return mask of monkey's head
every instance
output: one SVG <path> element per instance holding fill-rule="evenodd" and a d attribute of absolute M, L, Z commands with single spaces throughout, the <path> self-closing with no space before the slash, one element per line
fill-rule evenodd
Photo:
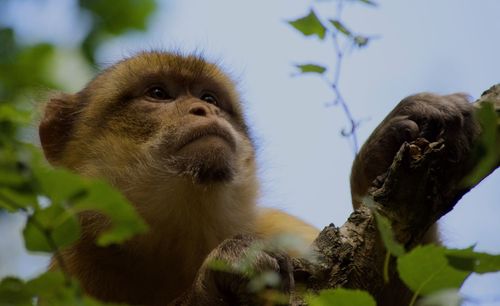
<path fill-rule="evenodd" d="M 52 98 L 46 106 L 45 113 L 39 128 L 41 143 L 46 157 L 53 165 L 66 167 L 88 176 L 105 178 L 127 194 L 127 190 L 138 189 L 154 192 L 162 189 L 166 193 L 178 192 L 184 186 L 190 185 L 187 189 L 197 188 L 208 189 L 224 185 L 248 186 L 249 190 L 256 190 L 254 150 L 243 115 L 238 95 L 231 80 L 216 66 L 199 57 L 157 52 L 145 52 L 119 62 L 102 72 L 81 91 L 73 95 L 61 94 Z"/>

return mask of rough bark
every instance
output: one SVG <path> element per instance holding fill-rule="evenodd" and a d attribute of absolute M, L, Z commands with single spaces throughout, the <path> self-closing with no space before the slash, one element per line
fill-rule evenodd
<path fill-rule="evenodd" d="M 468 161 L 459 165 L 448 162 L 446 147 L 442 142 L 430 143 L 423 139 L 418 139 L 410 143 L 403 143 L 392 164 L 384 176 L 377 178 L 369 193 L 375 201 L 376 209 L 391 221 L 396 239 L 408 248 L 414 246 L 434 223 L 453 208 L 464 194 L 475 186 L 464 186 L 461 182 L 477 162 L 477 158 L 471 156 Z M 323 230 L 313 244 L 314 249 L 319 255 L 319 262 L 314 263 L 302 258 L 293 258 L 295 282 L 305 284 L 307 289 L 315 291 L 322 289 L 341 287 L 361 289 L 377 295 L 383 285 L 383 258 L 385 254 L 381 249 L 373 213 L 369 208 L 363 206 L 351 214 L 346 223 L 339 228 L 331 224 Z M 474 104 L 478 106 L 485 101 L 493 102 L 497 113 L 500 112 L 500 84 L 494 86 L 484 93 Z M 293 298 L 293 305 L 305 304 L 298 295 Z M 493 172 L 499 165 L 491 168 L 489 173 Z"/>

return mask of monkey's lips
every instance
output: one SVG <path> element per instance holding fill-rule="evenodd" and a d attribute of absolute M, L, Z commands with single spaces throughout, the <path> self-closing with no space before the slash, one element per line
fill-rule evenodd
<path fill-rule="evenodd" d="M 208 140 L 211 138 L 215 138 L 223 140 L 231 149 L 233 152 L 236 148 L 236 144 L 235 140 L 233 136 L 229 130 L 216 123 L 211 124 L 199 125 L 189 129 L 182 136 L 181 134 L 180 140 L 177 146 L 177 150 L 180 150 L 187 146 L 200 140 Z"/>

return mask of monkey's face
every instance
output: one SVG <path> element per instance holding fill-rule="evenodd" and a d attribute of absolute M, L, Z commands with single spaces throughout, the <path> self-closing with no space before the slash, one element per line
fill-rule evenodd
<path fill-rule="evenodd" d="M 105 177 L 124 190 L 132 186 L 157 185 L 167 182 L 187 180 L 202 185 L 233 182 L 255 174 L 254 152 L 243 117 L 237 94 L 231 81 L 215 66 L 197 57 L 187 57 L 163 53 L 144 53 L 119 63 L 104 71 L 76 95 L 52 99 L 47 108 L 44 120 L 40 126 L 40 135 L 46 156 L 53 164 L 65 166 L 87 175 Z"/>

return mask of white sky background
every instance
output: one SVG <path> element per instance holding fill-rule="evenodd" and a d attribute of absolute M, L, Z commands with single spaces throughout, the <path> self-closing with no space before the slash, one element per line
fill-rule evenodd
<path fill-rule="evenodd" d="M 184 50 L 202 49 L 209 59 L 221 60 L 224 67 L 237 78 L 259 146 L 260 170 L 263 183 L 263 205 L 281 208 L 319 227 L 334 223 L 340 227 L 351 211 L 348 178 L 353 155 L 348 141 L 340 136 L 340 131 L 347 123 L 339 107 L 324 107 L 332 98 L 332 93 L 319 78 L 312 76 L 291 77 L 294 63 L 314 62 L 334 65 L 334 53 L 329 43 L 321 43 L 315 38 L 305 39 L 284 21 L 304 16 L 313 3 L 322 17 L 335 17 L 335 1 L 318 2 L 281 0 L 264 1 L 206 0 L 164 1 L 153 20 L 148 34 L 135 34 L 111 41 L 100 52 L 99 61 L 105 65 L 142 49 L 175 47 Z M 341 89 L 356 118 L 366 119 L 359 130 L 360 140 L 364 140 L 389 111 L 404 97 L 417 92 L 428 91 L 445 94 L 458 91 L 467 92 L 476 98 L 491 85 L 500 82 L 500 0 L 381 0 L 378 9 L 362 5 L 347 5 L 344 16 L 345 24 L 356 33 L 379 35 L 365 49 L 354 52 L 346 58 L 341 76 Z M 457 207 L 441 221 L 445 243 L 452 246 L 465 247 L 476 244 L 478 250 L 500 253 L 500 190 L 500 173 L 495 173 L 464 197 Z M 86 22 L 70 12 L 74 1 L 50 0 L 44 9 L 41 4 L 33 7 L 32 1 L 18 1 L 10 11 L 0 13 L 0 23 L 16 24 L 25 40 L 44 39 L 67 45 L 75 42 L 81 35 L 76 25 L 85 28 Z M 12 258 L 21 244 L 14 238 L 23 219 L 12 220 L 0 219 L 0 275 L 17 272 L 27 277 L 40 269 L 40 260 L 19 256 Z M 500 273 L 469 278 L 462 292 L 476 299 L 470 305 L 500 305 Z M 67 85 L 78 90 L 87 79 Z M 61 73 L 68 76 L 74 73 L 65 66 Z"/>

